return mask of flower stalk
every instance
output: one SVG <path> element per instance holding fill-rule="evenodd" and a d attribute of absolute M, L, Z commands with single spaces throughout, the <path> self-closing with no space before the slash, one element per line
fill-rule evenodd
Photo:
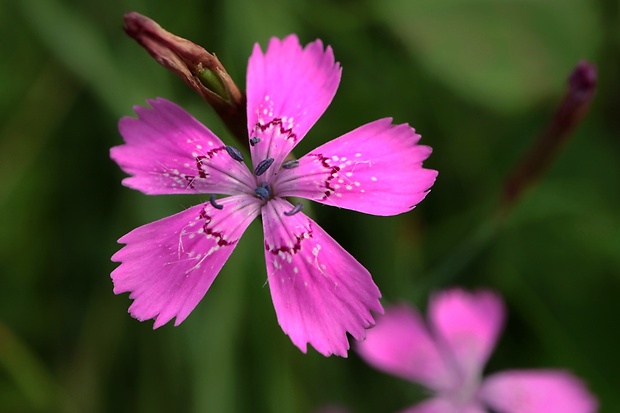
<path fill-rule="evenodd" d="M 535 184 L 542 175 L 548 168 L 568 139 L 572 131 L 581 121 L 587 112 L 594 96 L 597 80 L 597 72 L 595 66 L 585 61 L 580 61 L 573 70 L 568 79 L 568 89 L 556 112 L 548 126 L 534 142 L 530 148 L 510 174 L 504 185 L 501 206 L 501 212 L 505 215 L 517 202 L 526 189 Z"/>

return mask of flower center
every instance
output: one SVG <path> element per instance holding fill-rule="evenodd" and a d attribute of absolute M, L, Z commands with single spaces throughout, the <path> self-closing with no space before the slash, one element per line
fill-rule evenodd
<path fill-rule="evenodd" d="M 265 202 L 273 198 L 274 194 L 272 188 L 268 182 L 263 182 L 254 189 L 255 195 L 260 199 Z M 269 157 L 258 163 L 254 170 L 254 174 L 257 178 L 265 174 L 274 163 L 276 159 Z M 242 163 L 244 161 L 242 153 L 237 148 L 227 145 L 225 148 L 226 152 L 235 160 Z M 289 160 L 282 163 L 281 166 L 284 169 L 292 169 L 299 166 L 299 160 Z M 300 212 L 303 206 L 301 203 L 297 203 L 290 211 L 283 212 L 287 216 L 292 216 Z M 217 204 L 215 195 L 211 195 L 210 202 L 213 207 L 217 209 L 222 209 L 223 205 Z M 262 140 L 257 137 L 252 137 L 250 140 L 250 145 L 254 146 Z"/>
<path fill-rule="evenodd" d="M 255 194 L 260 198 L 265 201 L 269 200 L 272 194 L 272 192 L 271 188 L 267 182 L 263 183 L 255 189 Z"/>

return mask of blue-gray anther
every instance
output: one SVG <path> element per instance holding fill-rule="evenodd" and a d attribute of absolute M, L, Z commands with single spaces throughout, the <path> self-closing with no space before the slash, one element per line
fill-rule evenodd
<path fill-rule="evenodd" d="M 210 196 L 210 200 L 209 200 L 211 205 L 215 208 L 219 210 L 222 210 L 224 206 L 219 204 L 216 202 L 216 198 L 214 194 L 211 194 Z"/>
<path fill-rule="evenodd" d="M 299 166 L 299 161 L 297 160 L 291 160 L 287 161 L 282 164 L 282 168 L 287 169 L 291 169 L 295 168 Z"/>
<path fill-rule="evenodd" d="M 239 162 L 243 162 L 244 161 L 243 154 L 236 148 L 229 145 L 228 144 L 225 148 L 228 154 L 235 160 Z"/>
<path fill-rule="evenodd" d="M 264 183 L 259 187 L 255 188 L 255 192 L 257 196 L 264 200 L 270 199 L 269 198 L 271 194 L 271 190 L 270 186 L 266 183 Z"/>
<path fill-rule="evenodd" d="M 254 146 L 261 141 L 261 139 L 257 137 L 253 137 L 249 139 L 251 140 L 249 141 L 251 146 Z"/>
<path fill-rule="evenodd" d="M 273 163 L 274 162 L 274 158 L 267 158 L 259 163 L 256 167 L 254 172 L 256 176 L 260 176 L 265 173 L 268 169 Z"/>
<path fill-rule="evenodd" d="M 285 212 L 284 211 L 284 215 L 289 216 L 295 215 L 296 214 L 301 211 L 303 206 L 301 203 L 297 203 L 291 211 Z"/>

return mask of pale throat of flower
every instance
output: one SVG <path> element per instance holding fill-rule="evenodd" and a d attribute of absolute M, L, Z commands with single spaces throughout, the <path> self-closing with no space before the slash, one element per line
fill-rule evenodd
<path fill-rule="evenodd" d="M 267 182 L 262 182 L 258 184 L 259 178 L 267 172 L 274 163 L 275 159 L 270 157 L 259 162 L 254 170 L 254 174 L 257 179 L 257 186 L 254 190 L 255 194 L 264 204 L 277 196 L 272 189 L 270 184 Z M 242 152 L 233 146 L 227 145 L 225 149 L 229 156 L 234 160 L 243 164 L 244 160 Z M 284 169 L 292 169 L 299 166 L 299 161 L 295 159 L 284 161 L 280 166 Z M 297 203 L 290 211 L 284 212 L 284 215 L 291 216 L 296 214 L 301 211 L 303 207 L 301 203 Z M 219 210 L 223 209 L 223 205 L 217 203 L 215 195 L 210 195 L 210 204 L 215 208 Z M 250 145 L 254 146 L 262 140 L 257 137 L 252 137 L 250 140 Z"/>

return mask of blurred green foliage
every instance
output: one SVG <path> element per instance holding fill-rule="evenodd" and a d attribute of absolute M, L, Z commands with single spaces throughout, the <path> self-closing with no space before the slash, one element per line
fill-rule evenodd
<path fill-rule="evenodd" d="M 372 370 L 351 353 L 349 359 L 324 358 L 312 350 L 304 356 L 278 328 L 267 285 L 259 222 L 253 224 L 202 303 L 182 325 L 152 331 L 150 322 L 140 323 L 127 316 L 128 296 L 113 296 L 109 274 L 115 265 L 108 258 L 119 248 L 115 240 L 133 228 L 206 200 L 200 197 L 148 197 L 119 185 L 123 174 L 109 158 L 109 148 L 122 142 L 116 130 L 117 119 L 148 98 L 162 96 L 180 103 L 225 140 L 231 138 L 211 110 L 176 78 L 164 70 L 121 31 L 123 12 L 136 10 L 216 53 L 241 86 L 253 43 L 265 45 L 269 37 L 296 32 L 304 43 L 319 38 L 332 46 L 344 69 L 340 90 L 330 108 L 298 149 L 300 154 L 363 123 L 387 116 L 412 124 L 435 150 L 426 165 L 441 172 L 429 197 L 409 215 L 381 218 L 316 206 L 317 220 L 371 271 L 384 296 L 384 304 L 408 300 L 423 308 L 429 292 L 451 285 L 494 288 L 505 296 L 510 314 L 507 329 L 488 367 L 489 371 L 514 367 L 561 367 L 580 375 L 601 400 L 603 413 L 620 411 L 620 336 L 617 319 L 620 312 L 620 126 L 618 121 L 620 57 L 619 3 L 613 0 L 431 0 L 252 2 L 242 0 L 154 2 L 139 0 L 88 2 L 76 0 L 11 0 L 0 3 L 0 355 L 0 412 L 311 412 L 326 404 L 339 404 L 357 412 L 390 412 L 412 404 L 422 395 L 414 385 Z M 598 64 L 600 88 L 591 112 L 543 179 L 525 195 L 501 228 L 492 226 L 504 178 L 548 121 L 562 95 L 567 75 L 581 57 Z"/>

